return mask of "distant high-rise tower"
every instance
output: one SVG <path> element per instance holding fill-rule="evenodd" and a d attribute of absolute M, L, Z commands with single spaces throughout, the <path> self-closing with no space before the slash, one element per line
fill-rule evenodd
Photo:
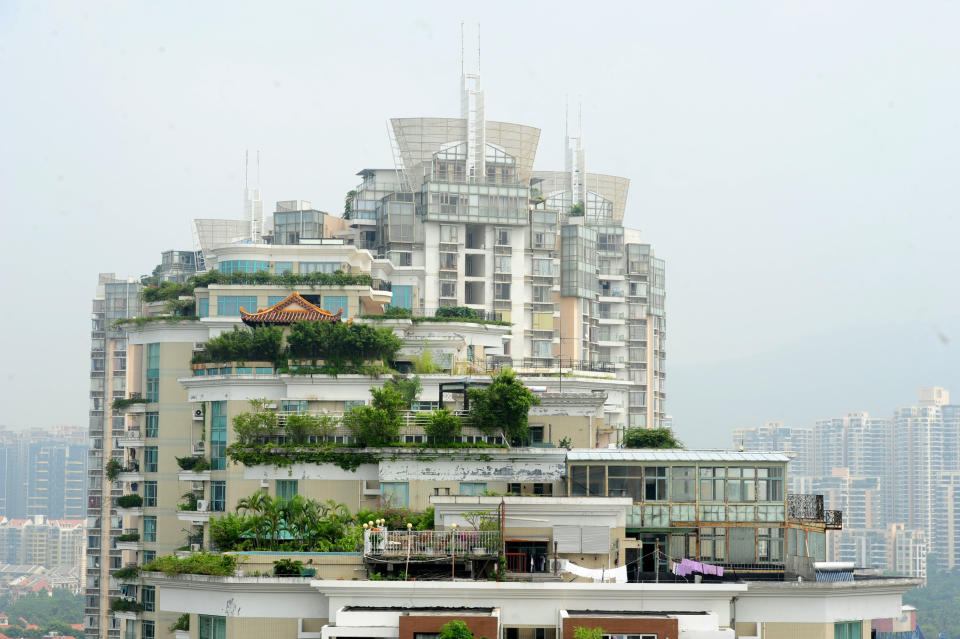
<path fill-rule="evenodd" d="M 256 151 L 256 186 L 251 189 L 250 184 L 249 168 L 250 160 L 248 150 L 245 154 L 244 191 L 244 219 L 249 221 L 250 226 L 249 237 L 252 242 L 258 243 L 262 240 L 264 228 L 263 206 L 260 185 L 260 152 Z"/>

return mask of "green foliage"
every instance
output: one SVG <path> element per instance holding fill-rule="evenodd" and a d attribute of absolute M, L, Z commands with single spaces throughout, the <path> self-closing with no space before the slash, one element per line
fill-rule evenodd
<path fill-rule="evenodd" d="M 460 620 L 453 620 L 440 627 L 439 639 L 474 639 L 474 635 L 469 629 L 464 621 Z"/>
<path fill-rule="evenodd" d="M 430 414 L 428 422 L 425 427 L 425 432 L 434 442 L 441 443 L 451 442 L 461 435 L 462 425 L 461 419 L 452 413 L 447 409 L 437 409 Z"/>
<path fill-rule="evenodd" d="M 183 613 L 169 628 L 170 632 L 172 633 L 176 631 L 189 631 L 190 627 L 190 613 Z"/>
<path fill-rule="evenodd" d="M 214 270 L 190 277 L 187 284 L 192 288 L 205 288 L 212 284 L 274 284 L 287 288 L 327 286 L 372 286 L 373 278 L 368 274 L 352 274 L 339 271 L 332 273 L 325 273 L 317 272 L 306 274 L 295 274 L 287 272 L 279 275 L 273 275 L 265 271 L 253 273 L 237 272 L 226 274 Z"/>
<path fill-rule="evenodd" d="M 344 450 L 342 445 L 324 444 L 301 445 L 297 444 L 276 444 L 244 445 L 237 442 L 227 447 L 226 454 L 232 461 L 248 466 L 271 465 L 279 467 L 302 463 L 320 464 L 331 463 L 345 470 L 355 471 L 361 464 L 376 463 L 379 458 L 371 454 L 358 451 Z"/>
<path fill-rule="evenodd" d="M 916 607 L 919 627 L 927 637 L 932 639 L 942 632 L 949 637 L 960 637 L 960 573 L 936 571 L 937 559 L 932 553 L 927 555 L 927 587 L 915 588 L 903 594 L 903 603 Z"/>
<path fill-rule="evenodd" d="M 285 429 L 287 440 L 295 444 L 303 444 L 308 442 L 311 436 L 316 437 L 322 441 L 333 434 L 337 426 L 337 421 L 334 417 L 327 415 L 316 415 L 297 414 L 288 416 Z"/>
<path fill-rule="evenodd" d="M 112 327 L 119 328 L 132 325 L 138 328 L 142 328 L 147 325 L 161 322 L 169 324 L 178 324 L 182 322 L 199 320 L 200 318 L 196 316 L 183 315 L 179 316 L 156 316 L 125 318 L 119 318 L 112 323 Z"/>
<path fill-rule="evenodd" d="M 321 359 L 332 372 L 344 371 L 349 363 L 355 370 L 370 361 L 392 361 L 403 342 L 388 328 L 379 328 L 366 324 L 316 321 L 314 322 L 300 322 L 293 325 L 287 337 L 289 355 L 292 359 L 316 362 Z"/>
<path fill-rule="evenodd" d="M 343 422 L 353 433 L 362 447 L 377 446 L 386 446 L 398 439 L 402 421 L 400 412 L 405 407 L 404 398 L 400 391 L 394 386 L 385 385 L 381 388 L 371 387 L 371 404 L 352 407 L 344 416 Z"/>
<path fill-rule="evenodd" d="M 682 442 L 675 438 L 671 430 L 664 428 L 649 429 L 643 428 L 631 428 L 626 430 L 623 437 L 623 448 L 673 449 L 683 448 Z"/>
<path fill-rule="evenodd" d="M 574 629 L 574 639 L 603 639 L 604 632 L 602 628 L 598 627 L 590 628 L 582 626 L 576 626 Z"/>
<path fill-rule="evenodd" d="M 462 514 L 464 518 L 471 526 L 474 530 L 483 531 L 499 531 L 500 518 L 497 510 L 489 510 L 485 511 L 479 510 L 474 511 L 467 511 Z"/>
<path fill-rule="evenodd" d="M 123 466 L 116 458 L 110 458 L 106 463 L 104 469 L 105 475 L 111 482 L 116 481 L 119 475 L 123 470 Z"/>
<path fill-rule="evenodd" d="M 435 313 L 436 317 L 445 318 L 470 319 L 483 319 L 483 313 L 470 307 L 439 307 Z"/>
<path fill-rule="evenodd" d="M 117 536 L 116 539 L 119 542 L 132 542 L 139 541 L 140 537 L 140 533 L 126 533 Z"/>
<path fill-rule="evenodd" d="M 382 315 L 371 315 L 370 318 L 385 319 L 410 319 L 413 315 L 411 310 L 404 307 L 389 307 L 383 311 Z"/>
<path fill-rule="evenodd" d="M 295 560 L 288 558 L 272 562 L 274 566 L 273 573 L 276 576 L 300 576 L 301 572 L 303 569 L 303 561 Z"/>
<path fill-rule="evenodd" d="M 422 386 L 421 381 L 418 375 L 414 375 L 412 378 L 408 377 L 402 377 L 398 375 L 386 382 L 386 385 L 395 388 L 402 396 L 405 408 L 409 410 L 414 402 L 422 391 Z"/>
<path fill-rule="evenodd" d="M 144 398 L 120 398 L 113 400 L 111 406 L 114 411 L 119 411 L 136 404 L 146 404 L 147 400 Z"/>
<path fill-rule="evenodd" d="M 584 207 L 583 203 L 578 203 L 573 205 L 572 205 L 569 211 L 570 216 L 584 216 Z M 577 639 L 582 639 L 578 637 Z"/>
<path fill-rule="evenodd" d="M 347 192 L 345 198 L 343 216 L 344 219 L 351 219 L 352 207 L 353 202 L 357 195 L 357 190 L 351 190 Z"/>
<path fill-rule="evenodd" d="M 165 305 L 167 311 L 176 317 L 195 316 L 195 301 L 192 297 L 191 299 L 179 300 L 168 300 Z"/>
<path fill-rule="evenodd" d="M 144 608 L 143 604 L 137 601 L 133 601 L 119 598 L 110 600 L 110 610 L 116 612 L 124 611 L 133 612 L 142 612 Z"/>
<path fill-rule="evenodd" d="M 570 437 L 562 437 L 558 442 L 558 447 L 563 448 L 570 450 L 572 444 Z"/>
<path fill-rule="evenodd" d="M 237 561 L 235 556 L 201 552 L 192 554 L 182 558 L 172 555 L 160 556 L 141 569 L 148 572 L 162 572 L 170 576 L 182 574 L 196 574 L 218 576 L 234 576 Z"/>
<path fill-rule="evenodd" d="M 490 435 L 502 433 L 506 441 L 516 445 L 529 437 L 528 416 L 531 407 L 540 403 L 539 399 L 516 377 L 512 370 L 505 369 L 494 377 L 491 384 L 485 388 L 468 388 L 470 411 L 470 417 L 473 423 L 484 432 Z"/>
<path fill-rule="evenodd" d="M 143 503 L 143 499 L 141 495 L 137 494 L 126 494 L 117 498 L 117 506 L 121 508 L 134 508 L 141 507 Z"/>
<path fill-rule="evenodd" d="M 126 566 L 113 572 L 112 576 L 119 580 L 134 580 L 139 576 L 140 568 L 136 566 Z"/>
<path fill-rule="evenodd" d="M 256 328 L 234 327 L 234 331 L 227 331 L 207 341 L 203 351 L 197 352 L 193 357 L 190 363 L 211 363 L 261 361 L 269 362 L 279 365 L 283 359 L 283 329 L 279 326 L 264 326 Z M 251 313 L 257 309 L 250 309 Z"/>
<path fill-rule="evenodd" d="M 188 456 L 186 457 L 176 457 L 178 465 L 184 471 L 202 472 L 210 469 L 210 464 L 208 460 L 201 456 Z"/>
<path fill-rule="evenodd" d="M 147 303 L 161 301 L 177 300 L 180 296 L 189 296 L 193 294 L 193 287 L 188 284 L 180 284 L 164 281 L 155 286 L 147 286 L 142 289 L 141 294 L 142 300 Z"/>
<path fill-rule="evenodd" d="M 419 356 L 411 358 L 411 363 L 416 374 L 433 374 L 442 372 L 442 369 L 434 363 L 432 353 L 429 349 L 424 348 Z"/>
<path fill-rule="evenodd" d="M 10 622 L 15 623 L 21 617 L 40 627 L 38 637 L 53 629 L 63 634 L 83 634 L 69 627 L 69 625 L 82 622 L 84 613 L 84 595 L 73 595 L 67 589 L 55 588 L 49 596 L 45 593 L 25 596 L 13 601 L 6 597 L 0 598 L 0 610 L 7 614 Z M 19 632 L 15 635 L 12 630 L 4 629 L 4 633 L 11 637 L 23 634 Z"/>
<path fill-rule="evenodd" d="M 198 498 L 196 494 L 192 492 L 186 492 L 181 497 L 184 501 L 178 504 L 178 510 L 195 512 L 197 510 Z"/>
<path fill-rule="evenodd" d="M 468 307 L 442 307 L 445 308 L 463 308 L 474 313 L 473 316 L 464 317 L 457 315 L 439 315 L 439 310 L 437 315 L 431 316 L 413 316 L 412 311 L 402 307 L 390 307 L 381 314 L 366 314 L 358 316 L 360 319 L 377 321 L 387 319 L 409 319 L 414 324 L 426 322 L 467 322 L 488 325 L 512 326 L 511 322 L 483 319 L 481 314 Z"/>
<path fill-rule="evenodd" d="M 246 444 L 259 442 L 272 436 L 278 427 L 277 413 L 265 410 L 263 402 L 256 400 L 251 400 L 252 412 L 242 413 L 234 417 L 232 421 L 239 442 Z"/>

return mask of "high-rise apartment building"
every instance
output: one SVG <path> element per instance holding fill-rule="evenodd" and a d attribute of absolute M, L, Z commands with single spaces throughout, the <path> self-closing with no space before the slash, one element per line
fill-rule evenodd
<path fill-rule="evenodd" d="M 117 320 L 133 317 L 141 314 L 139 295 L 140 284 L 134 281 L 117 278 L 113 273 L 99 275 L 96 293 L 92 303 L 89 434 L 90 445 L 87 469 L 88 484 L 86 510 L 87 514 L 86 604 L 85 625 L 92 634 L 107 639 L 120 639 L 120 622 L 109 615 L 109 597 L 119 595 L 119 586 L 110 578 L 110 570 L 120 568 L 121 554 L 110 542 L 119 531 L 120 520 L 112 512 L 112 503 L 122 494 L 120 485 L 112 485 L 104 471 L 111 459 L 122 458 L 122 450 L 113 445 L 114 440 L 125 433 L 123 416 L 113 415 L 112 402 L 127 397 L 127 345 L 124 329 L 116 324 Z"/>
<path fill-rule="evenodd" d="M 41 516 L 53 519 L 81 519 L 85 518 L 86 492 L 86 469 L 88 449 L 86 429 L 62 427 L 54 429 L 0 430 L 0 516 L 19 518 Z"/>

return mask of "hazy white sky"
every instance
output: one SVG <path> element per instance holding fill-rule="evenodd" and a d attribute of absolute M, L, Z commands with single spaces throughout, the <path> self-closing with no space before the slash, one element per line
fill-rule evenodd
<path fill-rule="evenodd" d="M 534 125 L 543 129 L 536 168 L 560 168 L 564 99 L 582 97 L 587 169 L 631 178 L 627 218 L 668 262 L 668 405 L 681 438 L 694 445 L 725 445 L 731 428 L 776 419 L 797 425 L 852 409 L 882 414 L 913 401 L 916 385 L 941 384 L 960 394 L 960 303 L 957 256 L 960 83 L 960 4 L 945 2 L 531 3 L 485 2 L 479 15 L 456 3 L 176 2 L 154 3 L 39 3 L 6 1 L 0 3 L 0 200 L 4 222 L 2 344 L 4 375 L 0 398 L 0 424 L 18 426 L 87 422 L 89 307 L 98 271 L 137 275 L 150 272 L 165 248 L 191 248 L 191 218 L 240 216 L 242 151 L 261 149 L 263 200 L 309 199 L 320 209 L 338 211 L 360 168 L 392 165 L 384 124 L 390 116 L 457 116 L 459 22 L 482 23 L 482 68 L 488 118 Z"/>

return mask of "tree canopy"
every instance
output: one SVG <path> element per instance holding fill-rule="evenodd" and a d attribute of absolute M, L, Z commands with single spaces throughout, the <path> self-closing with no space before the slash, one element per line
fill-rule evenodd
<path fill-rule="evenodd" d="M 506 369 L 497 374 L 488 387 L 468 389 L 471 419 L 474 425 L 489 435 L 502 433 L 506 441 L 516 445 L 520 444 L 528 438 L 528 415 L 531 407 L 540 403 L 539 398 L 530 391 L 515 375 L 512 370 Z"/>
<path fill-rule="evenodd" d="M 630 428 L 625 433 L 623 439 L 623 448 L 640 448 L 669 449 L 684 448 L 682 442 L 676 438 L 670 429 L 662 428 L 651 429 L 641 428 Z"/>

